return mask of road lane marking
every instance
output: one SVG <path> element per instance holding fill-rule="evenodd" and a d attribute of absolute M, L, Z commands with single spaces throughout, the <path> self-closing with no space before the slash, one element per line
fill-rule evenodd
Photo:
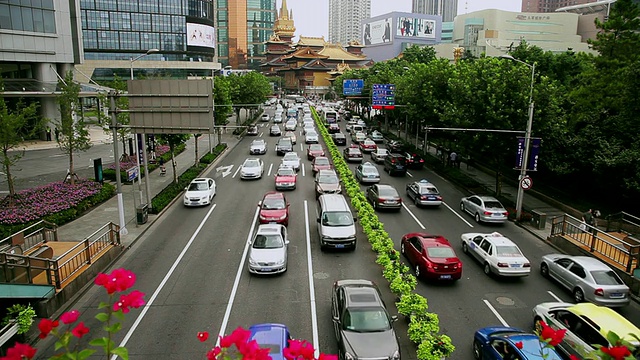
<path fill-rule="evenodd" d="M 502 324 L 505 327 L 509 327 L 508 323 L 504 320 L 494 307 L 492 306 L 488 300 L 484 299 L 483 300 L 483 301 L 485 304 L 493 313 Z"/>
<path fill-rule="evenodd" d="M 417 218 L 408 208 L 403 201 L 402 204 L 403 207 L 423 230 L 427 229 L 425 227 Z"/>
<path fill-rule="evenodd" d="M 474 226 L 465 219 L 452 208 L 447 204 L 444 202 L 441 203 L 446 207 L 454 214 L 464 222 L 470 227 L 473 228 Z"/>
<path fill-rule="evenodd" d="M 271 174 L 273 167 L 273 163 L 271 163 L 268 171 L 268 176 L 271 176 Z"/>
<path fill-rule="evenodd" d="M 311 250 L 310 230 L 310 226 L 307 200 L 304 201 L 305 217 L 305 233 L 307 245 L 308 276 L 309 281 L 310 297 L 311 312 L 312 334 L 312 340 L 314 345 L 316 346 L 315 351 L 315 358 L 319 358 L 319 338 L 318 331 L 317 318 L 315 294 L 315 290 L 313 274 L 313 270 Z"/>
<path fill-rule="evenodd" d="M 123 339 L 119 346 L 121 347 L 125 347 L 127 343 L 156 299 L 160 292 L 166 284 L 190 247 L 206 222 L 218 204 L 213 204 L 199 225 L 182 251 L 176 259 L 171 267 L 148 301 Z M 119 356 L 113 355 L 110 360 L 116 360 Z M 258 210 L 256 212 L 256 217 L 257 219 Z"/>
<path fill-rule="evenodd" d="M 409 172 L 407 170 L 406 174 L 410 177 L 413 177 L 413 175 Z"/>
<path fill-rule="evenodd" d="M 241 260 L 239 264 L 238 268 L 234 282 L 229 299 L 218 336 L 216 342 L 216 346 L 220 346 L 220 340 L 225 334 L 233 304 L 239 284 L 241 276 L 243 272 L 246 259 L 248 252 L 251 239 L 258 217 L 260 207 L 256 207 L 256 211 L 254 215 L 252 223 L 247 238 Z"/>
<path fill-rule="evenodd" d="M 304 148 L 302 143 L 300 143 L 300 150 L 303 151 L 304 151 Z"/>
<path fill-rule="evenodd" d="M 560 298 L 552 292 L 551 291 L 547 291 L 547 293 L 553 297 L 556 301 L 561 302 L 566 302 Z"/>
<path fill-rule="evenodd" d="M 237 174 L 240 170 L 242 167 L 243 166 L 239 166 L 236 171 L 235 171 L 233 176 L 231 177 L 234 178 L 235 178 Z"/>
<path fill-rule="evenodd" d="M 261 132 L 259 135 L 259 137 L 263 137 L 264 132 Z"/>
<path fill-rule="evenodd" d="M 301 168 L 303 178 L 304 176 L 305 178 L 305 165 L 303 162 L 300 166 Z"/>

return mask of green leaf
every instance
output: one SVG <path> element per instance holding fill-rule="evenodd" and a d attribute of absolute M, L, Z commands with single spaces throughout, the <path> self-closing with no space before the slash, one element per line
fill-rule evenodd
<path fill-rule="evenodd" d="M 110 304 L 106 302 L 100 302 L 100 305 L 99 303 L 98 309 L 110 308 Z"/>
<path fill-rule="evenodd" d="M 104 313 L 99 313 L 95 315 L 95 318 L 101 322 L 107 322 L 109 318 L 108 314 Z"/>
<path fill-rule="evenodd" d="M 127 348 L 123 347 L 119 347 L 117 348 L 112 350 L 111 353 L 118 356 L 125 360 L 128 360 L 128 352 Z"/>
<path fill-rule="evenodd" d="M 100 338 L 97 338 L 90 341 L 89 344 L 93 346 L 105 348 L 108 342 L 108 338 L 104 337 Z"/>
<path fill-rule="evenodd" d="M 84 349 L 78 353 L 77 359 L 79 360 L 83 360 L 86 359 L 96 352 L 96 350 L 92 349 Z"/>
<path fill-rule="evenodd" d="M 122 326 L 120 322 L 117 322 L 112 325 L 104 328 L 106 331 L 113 334 L 119 332 L 122 328 Z"/>
<path fill-rule="evenodd" d="M 122 321 L 123 320 L 125 319 L 125 315 L 122 310 L 118 310 L 118 311 L 112 313 L 115 317 Z"/>

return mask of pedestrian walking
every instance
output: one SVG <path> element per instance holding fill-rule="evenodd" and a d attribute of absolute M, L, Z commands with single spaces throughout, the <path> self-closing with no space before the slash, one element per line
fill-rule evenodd
<path fill-rule="evenodd" d="M 60 142 L 59 141 L 60 130 L 56 127 L 54 132 L 55 134 L 55 138 L 56 142 Z"/>
<path fill-rule="evenodd" d="M 456 152 L 454 151 L 452 151 L 449 156 L 449 162 L 450 166 L 455 167 L 456 165 L 458 156 Z"/>
<path fill-rule="evenodd" d="M 582 214 L 582 222 L 586 225 L 584 226 L 584 230 L 591 231 L 594 235 L 595 233 L 595 225 L 596 227 L 594 213 L 592 209 L 589 209 L 589 210 Z"/>
<path fill-rule="evenodd" d="M 47 141 L 51 141 L 52 140 L 51 133 L 51 128 L 47 128 L 46 133 L 46 139 Z"/>

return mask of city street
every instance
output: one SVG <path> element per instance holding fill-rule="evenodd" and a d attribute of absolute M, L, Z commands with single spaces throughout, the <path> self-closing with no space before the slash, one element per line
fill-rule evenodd
<path fill-rule="evenodd" d="M 265 171 L 262 180 L 240 180 L 240 165 L 249 155 L 249 145 L 255 137 L 247 137 L 204 177 L 216 178 L 217 192 L 213 205 L 201 208 L 184 208 L 181 201 L 175 202 L 149 230 L 118 261 L 113 268 L 125 268 L 137 273 L 137 282 L 134 288 L 145 293 L 146 307 L 129 313 L 114 341 L 129 348 L 130 359 L 189 359 L 204 358 L 206 351 L 213 346 L 218 335 L 229 333 L 239 326 L 246 327 L 257 323 L 270 322 L 287 324 L 294 338 L 310 340 L 325 353 L 338 353 L 330 313 L 331 286 L 339 279 L 369 279 L 379 284 L 390 314 L 396 314 L 394 300 L 368 241 L 360 232 L 356 252 L 321 251 L 318 241 L 313 177 L 300 126 L 296 131 L 298 142 L 293 148 L 302 159 L 296 190 L 285 193 L 290 205 L 288 272 L 275 276 L 255 276 L 247 273 L 247 248 L 257 225 L 258 203 L 266 192 L 274 190 L 274 176 L 282 157 L 276 156 L 275 147 L 278 137 L 269 137 L 269 123 L 259 123 L 259 137 L 267 141 L 267 154 L 259 156 L 264 162 Z M 401 236 L 412 231 L 443 235 L 450 240 L 463 264 L 463 278 L 454 284 L 430 283 L 420 279 L 416 291 L 428 299 L 430 311 L 439 314 L 441 330 L 451 337 L 456 348 L 453 359 L 472 359 L 471 342 L 475 329 L 492 325 L 508 325 L 528 330 L 532 328 L 532 308 L 541 302 L 556 301 L 571 301 L 571 295 L 556 284 L 541 276 L 538 271 L 541 256 L 556 251 L 511 222 L 496 226 L 480 225 L 459 210 L 459 199 L 466 195 L 429 170 L 409 170 L 407 177 L 390 177 L 377 165 L 383 183 L 393 185 L 403 197 L 404 205 L 400 212 L 382 212 L 377 214 L 399 250 Z M 491 232 L 497 231 L 516 242 L 531 262 L 531 275 L 521 279 L 498 279 L 484 275 L 481 265 L 461 250 L 460 235 L 467 232 Z M 438 208 L 417 208 L 405 195 L 405 184 L 425 178 L 437 186 L 445 202 Z M 100 302 L 108 299 L 102 288 L 92 287 L 71 307 L 82 312 L 81 318 L 97 337 L 101 324 L 94 317 Z M 394 326 L 399 334 L 403 358 L 415 359 L 415 347 L 406 336 L 407 321 L 401 316 Z M 34 168 L 29 176 L 44 176 L 48 158 L 56 155 L 54 150 L 41 152 L 22 161 Z M 635 303 L 619 311 L 635 324 L 640 326 L 640 307 Z M 38 358 L 46 358 L 54 354 L 54 341 L 47 339 L 38 344 Z M 93 156 L 106 156 L 108 150 L 100 145 L 93 154 L 85 153 L 84 163 Z M 207 343 L 201 344 L 196 337 L 198 331 L 208 331 L 212 335 Z M 369 155 L 364 154 L 365 161 L 370 161 Z"/>

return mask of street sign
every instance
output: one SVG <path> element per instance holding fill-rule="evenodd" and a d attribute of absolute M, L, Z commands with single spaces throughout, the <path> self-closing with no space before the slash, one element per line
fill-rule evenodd
<path fill-rule="evenodd" d="M 364 87 L 364 80 L 362 79 L 347 79 L 343 80 L 343 95 L 348 96 L 358 96 L 362 94 L 362 91 Z"/>
<path fill-rule="evenodd" d="M 539 152 L 541 144 L 541 138 L 531 138 L 530 145 L 529 158 L 527 162 L 527 171 L 537 171 L 538 160 L 539 156 Z M 516 162 L 515 169 L 520 170 L 524 163 L 525 142 L 525 138 L 518 137 L 518 144 Z"/>
<path fill-rule="evenodd" d="M 373 84 L 372 99 L 372 109 L 395 109 L 395 84 Z"/>
<path fill-rule="evenodd" d="M 528 190 L 532 188 L 533 182 L 531 178 L 532 177 L 526 176 L 520 180 L 520 185 L 523 190 Z"/>
<path fill-rule="evenodd" d="M 127 169 L 127 175 L 128 181 L 132 181 L 136 178 L 138 173 L 137 170 L 139 168 L 135 167 L 130 167 L 132 168 Z"/>

